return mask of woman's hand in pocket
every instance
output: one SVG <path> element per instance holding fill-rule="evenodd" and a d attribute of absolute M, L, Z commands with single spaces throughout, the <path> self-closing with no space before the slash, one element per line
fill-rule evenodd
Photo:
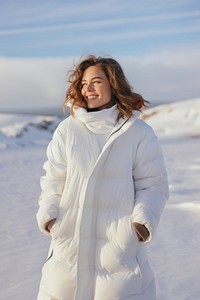
<path fill-rule="evenodd" d="M 133 225 L 135 230 L 138 237 L 138 240 L 141 241 L 145 242 L 149 237 L 149 232 L 147 228 L 143 225 L 135 222 L 133 222 Z"/>
<path fill-rule="evenodd" d="M 46 224 L 46 230 L 50 233 L 51 230 L 54 224 L 55 224 L 56 218 L 51 220 Z"/>

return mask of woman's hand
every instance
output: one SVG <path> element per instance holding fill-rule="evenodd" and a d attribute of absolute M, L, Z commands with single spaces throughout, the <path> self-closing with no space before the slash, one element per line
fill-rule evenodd
<path fill-rule="evenodd" d="M 52 228 L 55 223 L 56 219 L 53 219 L 49 221 L 46 225 L 46 229 L 50 234 L 50 232 Z"/>
<path fill-rule="evenodd" d="M 144 241 L 143 242 L 147 240 L 149 236 L 149 232 L 147 228 L 143 225 L 136 222 L 133 222 L 133 225 L 135 230 L 138 237 L 139 242 L 140 241 Z"/>

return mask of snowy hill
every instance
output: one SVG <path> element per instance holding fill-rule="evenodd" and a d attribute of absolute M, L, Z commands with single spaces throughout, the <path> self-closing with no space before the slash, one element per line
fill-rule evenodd
<path fill-rule="evenodd" d="M 164 138 L 170 137 L 174 138 L 179 137 L 200 137 L 200 98 L 196 99 L 183 101 L 167 104 L 162 105 L 151 108 L 146 109 L 142 117 L 145 121 L 151 125 L 160 137 Z"/>
<path fill-rule="evenodd" d="M 152 126 L 160 138 L 192 137 L 200 137 L 200 98 L 197 99 L 166 104 L 146 109 L 140 117 Z M 43 116 L 19 114 L 0 114 L 0 148 L 5 148 L 16 145 L 23 146 L 42 144 L 48 142 L 51 137 L 53 132 L 61 120 L 60 118 L 51 116 Z"/>
<path fill-rule="evenodd" d="M 43 143 L 48 142 L 58 124 L 62 120 L 57 117 L 49 116 L 40 116 L 20 114 L 0 114 L 0 148 L 6 148 L 12 146 L 25 146 L 39 144 Z"/>
<path fill-rule="evenodd" d="M 199 283 L 200 273 L 200 258 L 199 254 L 200 242 L 200 236 L 198 232 L 200 216 L 200 186 L 199 182 L 200 166 L 200 99 L 192 100 L 162 105 L 145 110 L 142 118 L 154 128 L 161 141 L 168 171 L 170 190 L 170 196 L 156 234 L 153 240 L 148 246 L 149 259 L 155 275 L 157 287 L 158 300 L 200 300 L 200 287 Z M 1 221 L 0 232 L 0 300 L 21 300 L 26 299 L 35 300 L 39 285 L 41 270 L 46 258 L 50 241 L 48 237 L 41 234 L 38 229 L 35 216 L 38 206 L 37 200 L 40 192 L 39 180 L 43 173 L 42 166 L 46 158 L 46 147 L 55 128 L 61 120 L 55 117 L 24 115 L 16 115 L 0 114 L 0 165 L 1 169 L 0 176 L 0 198 L 1 204 L 0 217 Z"/>

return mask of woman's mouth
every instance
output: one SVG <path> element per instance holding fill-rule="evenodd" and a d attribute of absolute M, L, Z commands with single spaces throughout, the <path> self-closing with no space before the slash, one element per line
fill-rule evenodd
<path fill-rule="evenodd" d="M 93 100 L 99 97 L 97 96 L 99 95 L 91 95 L 86 97 L 88 101 L 89 100 Z"/>

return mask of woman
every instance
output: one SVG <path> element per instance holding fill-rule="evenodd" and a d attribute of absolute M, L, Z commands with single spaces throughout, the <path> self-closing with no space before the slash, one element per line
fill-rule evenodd
<path fill-rule="evenodd" d="M 44 166 L 46 173 L 41 179 L 42 192 L 38 202 L 40 206 L 37 215 L 38 224 L 42 232 L 51 235 L 52 239 L 49 257 L 43 268 L 38 300 L 76 300 L 155 300 L 156 296 L 154 278 L 148 262 L 145 248 L 147 243 L 151 240 L 160 218 L 168 195 L 167 177 L 160 145 L 153 131 L 148 125 L 138 118 L 140 110 L 146 101 L 140 95 L 133 92 L 118 62 L 111 58 L 89 56 L 80 63 L 73 72 L 70 77 L 71 84 L 67 92 L 66 104 L 70 106 L 71 115 L 58 126 L 48 147 L 47 153 L 48 159 Z"/>

